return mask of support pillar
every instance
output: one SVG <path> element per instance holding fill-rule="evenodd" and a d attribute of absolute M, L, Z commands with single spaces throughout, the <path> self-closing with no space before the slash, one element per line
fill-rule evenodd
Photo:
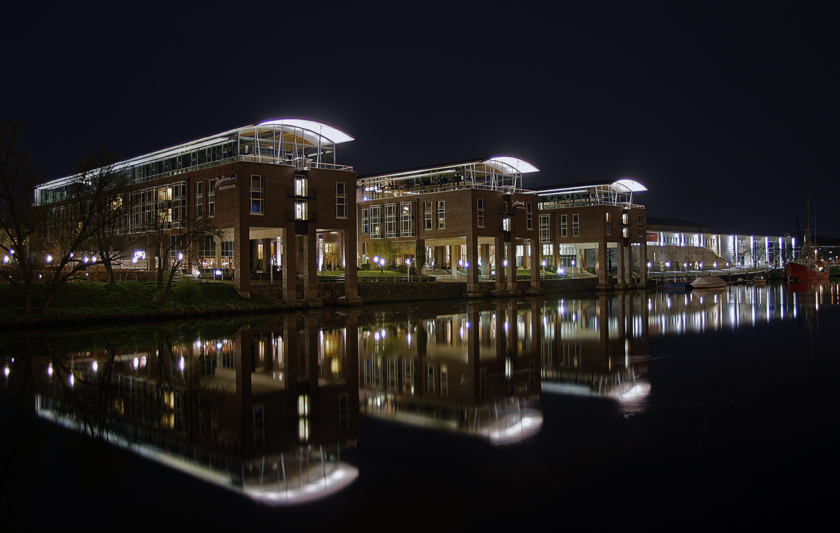
<path fill-rule="evenodd" d="M 283 263 L 282 274 L 282 283 L 284 300 L 290 303 L 298 301 L 296 288 L 297 260 L 297 249 L 296 238 L 293 224 L 291 227 L 287 227 L 282 230 L 281 245 L 281 255 Z"/>
<path fill-rule="evenodd" d="M 467 250 L 466 261 L 469 266 L 466 268 L 467 276 L 467 291 L 465 297 L 470 298 L 479 297 L 483 297 L 483 293 L 481 292 L 478 278 L 479 270 L 477 258 L 478 256 L 478 237 L 474 235 L 469 235 L 465 238 Z"/>
<path fill-rule="evenodd" d="M 527 294 L 541 294 L 544 292 L 541 288 L 541 282 L 540 278 L 541 270 L 541 263 L 538 251 L 539 244 L 534 241 L 532 238 L 530 245 L 527 245 L 528 251 L 527 257 L 529 257 L 530 263 L 530 272 L 531 278 L 529 287 L 526 291 Z"/>
<path fill-rule="evenodd" d="M 303 275 L 304 279 L 303 297 L 309 307 L 323 307 L 323 301 L 318 299 L 317 290 L 317 236 L 314 228 L 309 227 L 306 235 L 303 235 L 303 267 L 304 271 Z"/>
<path fill-rule="evenodd" d="M 249 231 L 248 227 L 239 229 L 238 235 L 235 235 L 234 242 L 234 259 L 235 263 L 234 276 L 234 287 L 239 294 L 245 297 L 250 297 L 251 250 L 251 245 L 248 237 Z"/>
<path fill-rule="evenodd" d="M 343 257 L 345 281 L 345 292 L 344 296 L 338 298 L 339 305 L 360 305 L 364 302 L 358 295 L 357 258 L 357 245 L 355 231 L 342 230 L 340 233 L 341 243 L 341 247 L 343 251 Z"/>

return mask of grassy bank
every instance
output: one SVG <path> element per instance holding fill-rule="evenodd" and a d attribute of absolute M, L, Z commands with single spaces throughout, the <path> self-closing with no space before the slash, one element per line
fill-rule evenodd
<path fill-rule="evenodd" d="M 74 320 L 84 317 L 95 319 L 99 317 L 120 317 L 150 314 L 185 314 L 252 309 L 276 309 L 286 307 L 283 302 L 257 294 L 249 298 L 242 298 L 230 284 L 181 281 L 173 286 L 169 299 L 162 303 L 156 301 L 157 287 L 152 283 L 134 282 L 118 283 L 113 288 L 104 283 L 87 282 L 81 283 L 69 283 L 60 289 L 43 316 L 37 314 L 27 317 L 23 315 L 24 305 L 23 295 L 6 283 L 0 283 L 0 323 L 10 324 L 36 322 L 48 322 Z M 34 308 L 38 309 L 44 298 L 46 286 L 37 283 L 34 287 Z"/>

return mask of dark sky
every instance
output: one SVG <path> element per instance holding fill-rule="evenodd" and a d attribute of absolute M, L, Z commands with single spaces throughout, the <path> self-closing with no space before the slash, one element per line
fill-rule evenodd
<path fill-rule="evenodd" d="M 52 177 L 64 176 L 90 149 L 101 145 L 128 157 L 270 118 L 304 117 L 326 122 L 350 133 L 357 140 L 338 148 L 339 162 L 353 165 L 360 174 L 494 155 L 513 155 L 533 163 L 541 172 L 526 176 L 525 187 L 632 177 L 650 189 L 636 197 L 652 216 L 690 219 L 722 232 L 779 234 L 792 231 L 797 208 L 804 222 L 808 194 L 818 233 L 840 237 L 840 217 L 832 199 L 837 179 L 840 9 L 830 2 L 474 2 L 472 7 L 454 2 L 208 2 L 187 6 L 183 2 L 48 3 L 38 9 L 24 2 L 5 3 L 0 21 L 3 56 L 0 120 L 17 120 L 27 125 L 27 146 L 34 161 Z"/>

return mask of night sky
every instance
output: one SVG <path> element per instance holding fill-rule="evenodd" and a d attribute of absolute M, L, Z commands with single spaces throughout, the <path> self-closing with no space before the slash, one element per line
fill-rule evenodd
<path fill-rule="evenodd" d="M 332 124 L 357 138 L 338 149 L 338 160 L 364 174 L 495 155 L 520 156 L 541 170 L 525 177 L 525 188 L 631 176 L 650 190 L 635 197 L 653 217 L 687 218 L 721 232 L 776 234 L 792 232 L 797 208 L 804 226 L 808 194 L 817 233 L 840 237 L 840 219 L 832 197 L 837 178 L 840 6 L 827 2 L 475 2 L 472 7 L 451 2 L 320 2 L 202 2 L 58 3 L 38 7 L 25 2 L 6 2 L 1 19 L 4 80 L 0 92 L 0 120 L 26 123 L 26 149 L 48 178 L 67 176 L 81 157 L 99 145 L 128 157 L 266 119 L 301 116 Z"/>

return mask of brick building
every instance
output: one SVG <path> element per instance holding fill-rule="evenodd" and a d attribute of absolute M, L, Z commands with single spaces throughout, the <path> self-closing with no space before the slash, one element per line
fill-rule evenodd
<path fill-rule="evenodd" d="M 511 157 L 493 157 L 375 175 L 360 176 L 357 182 L 357 195 L 359 252 L 362 263 L 368 262 L 375 254 L 377 242 L 389 241 L 399 248 L 398 263 L 414 259 L 419 248 L 426 249 L 427 269 L 448 272 L 467 281 L 467 293 L 479 293 L 479 280 L 494 280 L 497 295 L 516 291 L 516 266 L 532 269 L 531 289 L 539 290 L 539 262 L 534 255 L 536 250 L 529 246 L 537 240 L 537 196 L 522 188 L 522 174 L 538 171 L 530 163 Z"/>
<path fill-rule="evenodd" d="M 646 251 L 646 211 L 644 206 L 633 203 L 633 193 L 648 190 L 641 184 L 631 179 L 621 179 L 616 181 L 598 181 L 565 185 L 561 187 L 543 188 L 536 191 L 539 197 L 539 241 L 541 248 L 541 255 L 547 264 L 579 275 L 589 271 L 598 276 L 600 288 L 611 287 L 610 277 L 616 277 L 616 288 L 625 288 L 637 285 L 644 286 L 647 280 Z"/>
<path fill-rule="evenodd" d="M 129 174 L 131 180 L 130 191 L 124 195 L 132 207 L 115 231 L 128 234 L 147 234 L 154 223 L 163 222 L 172 242 L 177 242 L 179 233 L 191 220 L 212 218 L 222 237 L 198 239 L 190 251 L 170 247 L 170 259 L 179 254 L 186 256 L 183 266 L 189 273 L 232 271 L 236 289 L 243 294 L 249 294 L 252 276 L 260 272 L 281 278 L 284 298 L 291 301 L 303 299 L 309 305 L 318 305 L 316 271 L 328 261 L 333 268 L 345 268 L 345 301 L 356 302 L 355 175 L 353 167 L 337 164 L 336 146 L 354 139 L 342 131 L 322 123 L 299 119 L 280 119 L 241 127 L 140 156 L 117 164 L 117 168 Z M 62 205 L 76 176 L 49 181 L 35 190 L 35 203 L 48 210 L 52 221 L 61 221 Z M 140 241 L 126 267 L 154 270 L 158 260 Z M 299 274 L 303 279 L 302 293 L 296 288 Z"/>

